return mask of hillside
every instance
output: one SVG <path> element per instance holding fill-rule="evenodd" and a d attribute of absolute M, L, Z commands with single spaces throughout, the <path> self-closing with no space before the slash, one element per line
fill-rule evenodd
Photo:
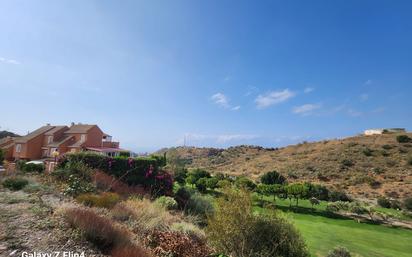
<path fill-rule="evenodd" d="M 225 149 L 185 147 L 180 147 L 160 150 L 159 153 L 167 152 L 169 156 L 177 156 L 183 159 L 189 168 L 203 168 L 213 172 L 219 172 L 237 176 L 244 175 L 256 180 L 264 173 L 275 169 L 287 177 L 291 181 L 309 181 L 324 184 L 344 190 L 358 198 L 373 199 L 380 195 L 384 195 L 394 198 L 403 198 L 412 195 L 412 167 L 410 163 L 412 156 L 412 143 L 398 143 L 396 139 L 397 134 L 384 134 L 386 135 L 358 136 L 341 139 L 299 144 L 280 148 L 265 148 L 253 146 L 238 146 Z M 412 133 L 407 133 L 410 138 Z"/>
<path fill-rule="evenodd" d="M 18 137 L 20 136 L 12 132 L 6 131 L 0 131 L 0 139 L 3 138 L 10 136 L 11 137 Z"/>

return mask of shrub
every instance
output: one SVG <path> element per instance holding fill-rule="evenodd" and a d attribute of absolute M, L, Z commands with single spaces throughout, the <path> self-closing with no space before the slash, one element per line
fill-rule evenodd
<path fill-rule="evenodd" d="M 412 211 L 412 198 L 406 198 L 404 201 L 404 205 L 407 210 Z"/>
<path fill-rule="evenodd" d="M 172 223 L 181 221 L 178 218 L 171 215 L 168 211 L 146 199 L 138 200 L 140 199 L 130 199 L 126 201 L 121 202 L 114 207 L 114 209 L 118 216 L 115 218 L 119 219 L 127 217 L 133 221 L 133 225 L 138 232 L 145 233 L 152 232 L 156 230 L 163 231 L 169 230 Z"/>
<path fill-rule="evenodd" d="M 168 210 L 172 210 L 177 209 L 178 205 L 175 199 L 171 197 L 164 196 L 160 196 L 162 197 L 157 198 L 155 202 L 157 204 Z"/>
<path fill-rule="evenodd" d="M 0 165 L 4 163 L 3 162 L 5 158 L 4 159 L 5 155 L 5 150 L 4 150 L 0 148 Z"/>
<path fill-rule="evenodd" d="M 198 179 L 195 183 L 195 185 L 198 190 L 198 191 L 203 193 L 206 192 L 207 188 L 207 179 L 209 178 L 202 178 Z"/>
<path fill-rule="evenodd" d="M 408 163 L 410 165 L 412 165 L 412 155 L 410 158 L 409 156 Z"/>
<path fill-rule="evenodd" d="M 100 216 L 93 211 L 88 209 L 73 208 L 66 210 L 65 217 L 67 221 L 71 226 L 80 230 L 87 240 L 91 242 L 101 250 L 107 252 L 114 248 L 130 245 L 129 233 L 126 230 L 116 227 L 110 219 Z"/>
<path fill-rule="evenodd" d="M 396 139 L 398 142 L 399 143 L 408 143 L 412 141 L 411 137 L 410 139 L 407 135 L 398 135 L 396 138 Z"/>
<path fill-rule="evenodd" d="M 172 224 L 170 228 L 172 232 L 173 231 L 178 232 L 182 234 L 186 235 L 190 237 L 193 237 L 201 239 L 205 238 L 205 236 L 204 231 L 195 225 L 194 224 L 182 221 L 183 222 L 177 222 Z"/>
<path fill-rule="evenodd" d="M 393 147 L 390 145 L 386 144 L 382 146 L 383 149 L 388 150 L 392 149 Z"/>
<path fill-rule="evenodd" d="M 230 187 L 232 184 L 232 182 L 226 179 L 222 179 L 224 180 L 220 180 L 217 184 L 218 189 L 219 188 L 223 188 Z"/>
<path fill-rule="evenodd" d="M 339 191 L 331 191 L 329 195 L 329 200 L 334 202 L 337 201 L 351 201 L 351 199 L 347 196 L 345 192 Z"/>
<path fill-rule="evenodd" d="M 283 184 L 286 182 L 286 178 L 280 174 L 276 171 L 270 171 L 272 172 L 268 172 L 265 174 L 260 178 L 261 182 L 261 183 L 266 184 Z"/>
<path fill-rule="evenodd" d="M 342 165 L 346 167 L 351 167 L 355 164 L 354 163 L 353 161 L 348 159 L 345 159 L 341 161 Z"/>
<path fill-rule="evenodd" d="M 184 185 L 185 183 L 185 179 L 187 178 L 188 172 L 186 168 L 179 168 L 179 169 L 175 171 L 174 176 L 174 180 L 181 185 Z"/>
<path fill-rule="evenodd" d="M 329 257 L 351 257 L 350 253 L 346 248 L 342 247 L 335 247 L 333 250 L 329 251 L 328 255 L 326 256 Z"/>
<path fill-rule="evenodd" d="M 23 178 L 15 177 L 10 177 L 12 178 L 8 178 L 3 181 L 2 184 L 4 187 L 9 189 L 15 191 L 23 189 L 27 184 L 28 186 L 28 180 L 27 180 Z"/>
<path fill-rule="evenodd" d="M 235 182 L 236 187 L 246 189 L 252 191 L 256 188 L 256 184 L 252 181 L 249 179 L 245 177 L 238 177 Z"/>
<path fill-rule="evenodd" d="M 111 208 L 117 203 L 120 199 L 119 195 L 115 193 L 106 192 L 99 195 L 95 194 L 85 194 L 79 195 L 76 199 L 78 202 L 90 207 Z"/>
<path fill-rule="evenodd" d="M 92 184 L 88 183 L 90 182 L 85 181 L 73 174 L 74 175 L 69 175 L 68 181 L 68 185 L 64 191 L 63 193 L 66 195 L 73 196 L 75 197 L 81 194 L 86 193 L 93 192 L 95 189 Z"/>
<path fill-rule="evenodd" d="M 181 233 L 173 231 L 154 231 L 150 237 L 145 237 L 145 243 L 153 248 L 153 251 L 156 256 L 163 256 L 196 257 L 210 257 L 212 252 L 210 248 L 206 245 L 205 241 L 197 238 L 191 237 Z"/>
<path fill-rule="evenodd" d="M 390 200 L 384 197 L 379 197 L 377 201 L 378 205 L 384 208 L 391 208 L 391 204 Z"/>
<path fill-rule="evenodd" d="M 304 242 L 302 238 L 295 228 L 285 220 L 279 217 L 272 215 L 273 216 L 254 215 L 252 211 L 252 202 L 249 194 L 245 191 L 225 190 L 225 195 L 217 200 L 217 208 L 215 214 L 208 219 L 208 225 L 206 232 L 211 245 L 218 251 L 234 257 L 240 257 L 247 256 L 251 257 L 266 256 L 292 256 L 297 257 L 309 255 Z"/>
<path fill-rule="evenodd" d="M 390 208 L 395 209 L 401 209 L 401 203 L 397 200 L 391 200 L 390 204 L 391 202 L 391 204 Z"/>
<path fill-rule="evenodd" d="M 22 171 L 27 172 L 36 172 L 40 173 L 44 171 L 45 169 L 45 168 L 44 164 L 27 163 L 22 165 Z"/>
<path fill-rule="evenodd" d="M 364 150 L 362 151 L 364 155 L 370 157 L 368 156 L 372 156 L 372 152 L 373 153 L 371 149 L 369 148 L 364 148 L 366 149 L 362 149 Z"/>
<path fill-rule="evenodd" d="M 198 215 L 203 218 L 205 218 L 209 215 L 213 214 L 214 210 L 212 203 L 212 200 L 210 196 L 205 196 L 198 194 L 193 194 L 188 201 L 187 206 L 186 204 L 185 212 L 188 214 Z"/>

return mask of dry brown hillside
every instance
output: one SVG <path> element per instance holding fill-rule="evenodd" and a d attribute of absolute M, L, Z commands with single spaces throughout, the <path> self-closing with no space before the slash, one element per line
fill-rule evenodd
<path fill-rule="evenodd" d="M 380 195 L 396 198 L 403 198 L 412 195 L 412 147 L 412 143 L 398 143 L 396 139 L 397 133 L 371 136 L 358 136 L 336 140 L 327 140 L 319 142 L 298 144 L 277 149 L 251 146 L 239 146 L 226 149 L 183 147 L 165 149 L 158 152 L 167 151 L 170 156 L 177 155 L 185 160 L 188 168 L 204 168 L 212 172 L 221 172 L 237 176 L 244 175 L 256 180 L 267 171 L 276 170 L 288 177 L 288 181 L 309 181 L 324 184 L 345 190 L 355 197 L 373 199 Z M 408 137 L 412 137 L 412 133 L 407 133 Z"/>

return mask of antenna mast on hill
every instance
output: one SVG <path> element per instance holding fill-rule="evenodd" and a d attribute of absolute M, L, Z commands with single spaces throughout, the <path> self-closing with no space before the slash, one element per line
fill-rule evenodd
<path fill-rule="evenodd" d="M 185 148 L 186 144 L 186 134 L 184 134 L 184 145 L 183 145 Z"/>

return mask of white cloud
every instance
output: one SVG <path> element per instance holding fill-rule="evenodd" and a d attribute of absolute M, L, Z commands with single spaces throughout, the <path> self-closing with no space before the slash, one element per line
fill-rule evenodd
<path fill-rule="evenodd" d="M 369 99 L 369 95 L 365 93 L 360 95 L 360 100 L 363 102 L 367 101 Z"/>
<path fill-rule="evenodd" d="M 211 100 L 215 102 L 218 105 L 222 107 L 227 108 L 229 107 L 228 99 L 227 98 L 224 94 L 220 93 L 215 93 L 217 94 L 212 95 Z"/>
<path fill-rule="evenodd" d="M 295 93 L 289 90 L 289 89 L 285 89 L 281 91 L 273 91 L 269 92 L 266 94 L 262 95 L 258 95 L 258 96 L 255 100 L 257 107 L 257 108 L 261 109 L 266 108 L 272 105 L 284 102 L 291 98 L 295 96 Z"/>
<path fill-rule="evenodd" d="M 3 58 L 5 57 L 0 57 L 0 62 L 3 62 L 4 63 L 17 65 L 21 63 L 17 61 L 18 60 Z"/>
<path fill-rule="evenodd" d="M 315 88 L 310 87 L 306 87 L 304 90 L 304 93 L 309 93 L 315 90 L 313 89 Z"/>
<path fill-rule="evenodd" d="M 213 95 L 212 94 L 211 100 L 216 104 L 223 108 L 228 109 L 235 111 L 239 110 L 240 108 L 240 106 L 231 106 L 231 103 L 230 105 L 229 100 L 227 96 L 220 92 Z"/>
<path fill-rule="evenodd" d="M 314 110 L 321 108 L 321 104 L 303 104 L 305 105 L 298 106 L 293 108 L 293 113 L 303 115 L 307 115 L 311 114 Z"/>

